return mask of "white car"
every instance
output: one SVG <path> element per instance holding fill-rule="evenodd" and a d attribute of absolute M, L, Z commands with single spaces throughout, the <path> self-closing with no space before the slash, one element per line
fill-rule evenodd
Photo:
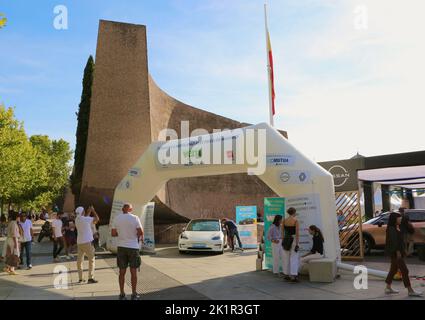
<path fill-rule="evenodd" d="M 223 253 L 225 246 L 225 241 L 221 221 L 218 219 L 195 219 L 190 221 L 182 233 L 179 237 L 178 243 L 179 253 L 185 253 L 191 251 L 199 251 Z"/>

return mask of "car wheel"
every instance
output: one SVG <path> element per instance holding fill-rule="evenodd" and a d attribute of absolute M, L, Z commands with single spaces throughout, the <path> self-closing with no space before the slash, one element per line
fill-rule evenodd
<path fill-rule="evenodd" d="M 365 255 L 370 255 L 371 251 L 373 247 L 373 240 L 368 236 L 363 236 L 363 240 L 364 252 Z"/>

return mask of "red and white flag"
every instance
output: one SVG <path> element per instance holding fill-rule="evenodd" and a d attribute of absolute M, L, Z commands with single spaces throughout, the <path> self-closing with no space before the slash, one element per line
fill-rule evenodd
<path fill-rule="evenodd" d="M 268 63 L 269 75 L 271 87 L 271 89 L 270 87 L 272 103 L 271 101 L 272 107 L 272 114 L 274 117 L 275 113 L 275 97 L 274 82 L 274 78 L 273 59 L 272 49 L 271 45 L 270 38 L 268 30 L 267 31 L 267 45 L 268 59 Z"/>
<path fill-rule="evenodd" d="M 274 126 L 275 105 L 275 99 L 274 78 L 274 74 L 273 57 L 271 44 L 267 20 L 267 6 L 265 3 L 264 7 L 265 11 L 265 22 L 266 36 L 267 58 L 268 81 L 269 95 L 269 104 L 270 122 L 270 126 Z"/>

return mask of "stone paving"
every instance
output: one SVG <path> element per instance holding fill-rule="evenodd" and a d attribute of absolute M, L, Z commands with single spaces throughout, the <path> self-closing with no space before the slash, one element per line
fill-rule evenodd
<path fill-rule="evenodd" d="M 268 271 L 255 272 L 256 252 L 252 250 L 241 253 L 226 252 L 222 255 L 215 255 L 198 253 L 181 255 L 175 246 L 160 246 L 157 250 L 157 254 L 142 257 L 143 263 L 139 274 L 138 291 L 144 300 L 197 300 L 214 299 L 231 300 L 240 299 L 245 300 L 282 299 L 286 300 L 299 299 L 330 299 L 334 300 L 347 299 L 425 299 L 423 298 L 408 298 L 400 280 L 394 283 L 394 287 L 402 292 L 398 295 L 387 296 L 383 293 L 384 283 L 383 278 L 369 277 L 367 290 L 355 290 L 353 286 L 354 274 L 346 271 L 340 271 L 340 277 L 333 283 L 310 283 L 307 278 L 302 278 L 301 283 L 295 284 L 286 283 L 280 278 L 275 277 Z M 64 260 L 60 263 L 53 263 L 50 253 L 53 244 L 46 240 L 34 245 L 33 270 L 18 270 L 19 275 L 13 276 L 0 272 L 0 300 L 9 299 L 45 299 L 49 300 L 62 299 L 117 299 L 119 293 L 115 257 L 108 253 L 97 253 L 95 278 L 100 282 L 96 284 L 77 284 L 78 278 L 75 260 L 70 261 Z M 58 275 L 53 269 L 59 265 L 67 268 L 69 284 L 67 289 L 55 289 L 54 280 Z M 388 262 L 384 257 L 377 255 L 367 259 L 363 264 L 376 269 L 387 270 Z M 425 276 L 425 263 L 415 258 L 409 258 L 408 263 L 411 274 Z M 425 281 L 412 279 L 413 286 L 420 291 L 425 290 Z M 129 280 L 127 277 L 126 293 L 131 293 Z"/>

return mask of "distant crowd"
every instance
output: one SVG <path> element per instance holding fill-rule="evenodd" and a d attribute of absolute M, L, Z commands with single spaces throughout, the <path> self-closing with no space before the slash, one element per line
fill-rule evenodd
<path fill-rule="evenodd" d="M 4 271 L 11 275 L 18 275 L 17 269 L 32 269 L 32 246 L 34 242 L 34 222 L 44 219 L 37 241 L 41 242 L 45 236 L 52 241 L 52 258 L 54 263 L 59 263 L 64 259 L 68 261 L 73 260 L 75 252 L 77 256 L 77 267 L 80 284 L 86 283 L 91 284 L 99 282 L 95 278 L 95 252 L 99 244 L 99 234 L 97 226 L 99 221 L 99 217 L 94 207 L 90 206 L 86 208 L 78 206 L 73 213 L 64 213 L 54 208 L 55 211 L 49 214 L 44 208 L 39 214 L 9 210 L 8 217 L 1 215 L 0 220 L 0 236 L 6 236 L 6 240 L 3 245 L 0 261 L 5 261 Z M 122 213 L 115 217 L 112 225 L 111 236 L 116 239 L 117 249 L 117 264 L 119 271 L 120 300 L 127 300 L 124 290 L 126 269 L 130 267 L 132 295 L 130 300 L 138 300 L 137 287 L 137 270 L 141 267 L 140 247 L 143 242 L 144 236 L 143 228 L 139 218 L 132 213 L 132 205 L 128 203 L 122 207 Z M 87 282 L 83 276 L 83 261 L 86 256 L 88 260 L 88 277 Z M 60 255 L 64 249 L 65 256 Z"/>

